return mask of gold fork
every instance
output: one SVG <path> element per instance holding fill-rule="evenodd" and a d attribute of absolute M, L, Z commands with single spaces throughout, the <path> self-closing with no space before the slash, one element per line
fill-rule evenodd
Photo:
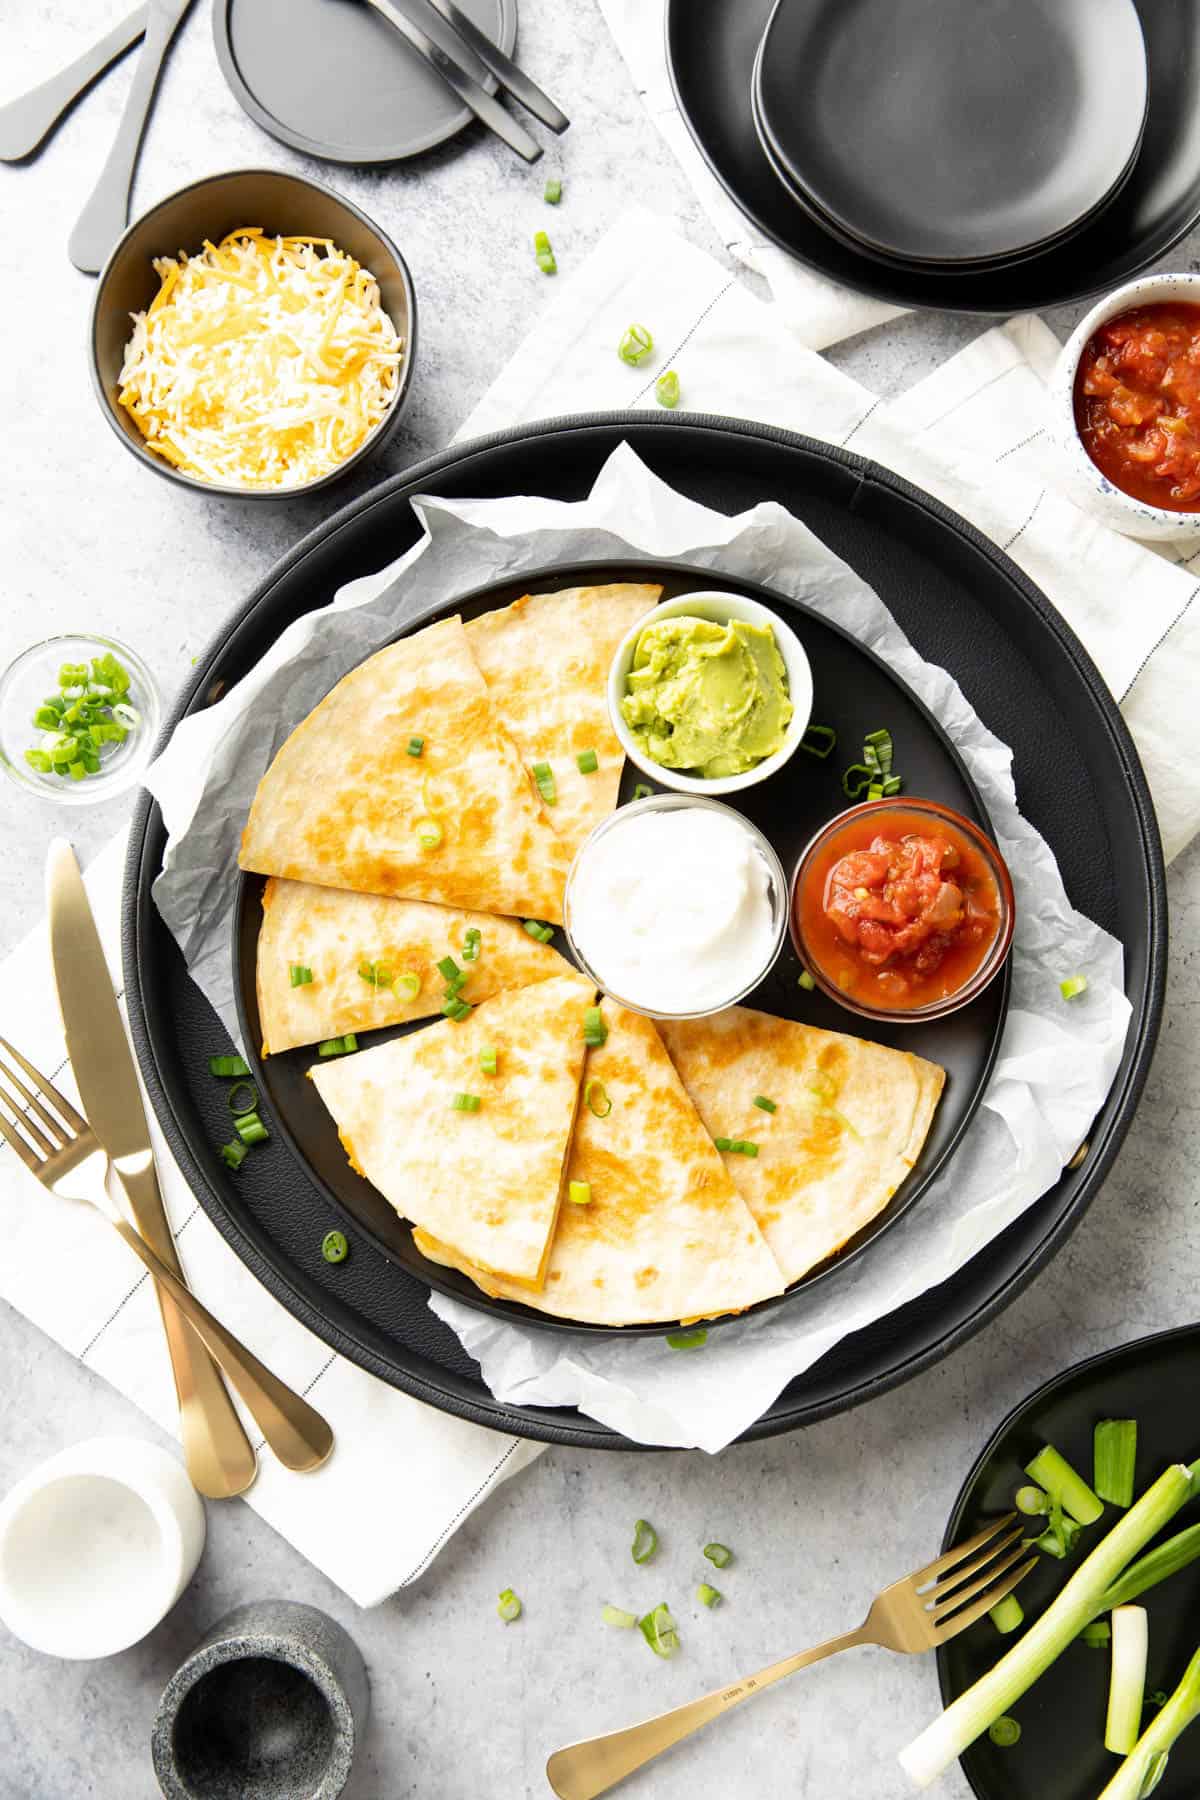
<path fill-rule="evenodd" d="M 868 1644 L 914 1654 L 935 1648 L 972 1625 L 1013 1590 L 1038 1561 L 1036 1554 L 1024 1555 L 1029 1546 L 1016 1513 L 1010 1513 L 971 1539 L 884 1590 L 875 1598 L 864 1624 L 856 1630 L 773 1664 L 748 1678 L 627 1729 L 572 1745 L 553 1753 L 547 1764 L 547 1778 L 559 1800 L 593 1800 L 702 1726 L 794 1672 L 848 1648 Z"/>
<path fill-rule="evenodd" d="M 257 1423 L 265 1439 L 284 1466 L 295 1471 L 313 1470 L 326 1460 L 333 1446 L 333 1435 L 326 1421 L 239 1342 L 168 1268 L 125 1219 L 107 1189 L 109 1159 L 86 1120 L 30 1062 L 10 1045 L 4 1046 L 38 1091 L 33 1093 L 13 1070 L 0 1058 L 0 1108 L 0 1132 L 25 1165 L 57 1196 L 89 1203 L 101 1211 L 154 1277 L 171 1295 Z"/>

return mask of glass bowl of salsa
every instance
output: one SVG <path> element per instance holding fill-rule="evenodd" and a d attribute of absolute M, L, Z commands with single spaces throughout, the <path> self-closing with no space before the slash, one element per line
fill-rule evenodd
<path fill-rule="evenodd" d="M 818 988 L 847 1009 L 866 1018 L 915 1021 L 940 1017 L 968 1003 L 996 977 L 1010 950 L 1014 924 L 1013 886 L 996 845 L 968 818 L 932 800 L 896 798 L 866 802 L 835 817 L 809 842 L 798 863 L 792 881 L 790 923 L 794 947 Z"/>

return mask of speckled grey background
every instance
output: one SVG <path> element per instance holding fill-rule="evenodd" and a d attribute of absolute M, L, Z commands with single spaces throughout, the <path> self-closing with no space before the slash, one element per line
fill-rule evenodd
<path fill-rule="evenodd" d="M 206 1628 L 233 1604 L 271 1593 L 312 1602 L 348 1626 L 370 1664 L 374 1708 L 351 1800 L 511 1800 L 548 1793 L 541 1766 L 556 1743 L 628 1722 L 857 1622 L 874 1590 L 930 1555 L 963 1472 L 1000 1415 L 1046 1376 L 1106 1345 L 1195 1317 L 1197 1070 L 1200 1052 L 1200 848 L 1170 872 L 1173 946 L 1165 1032 L 1145 1099 L 1114 1177 L 1059 1260 L 1002 1318 L 943 1366 L 865 1409 L 796 1437 L 723 1455 L 618 1457 L 553 1450 L 473 1516 L 418 1585 L 371 1613 L 360 1613 L 243 1505 L 209 1507 L 209 1542 L 195 1580 L 169 1620 L 142 1645 L 105 1664 L 53 1664 L 0 1635 L 0 1800 L 152 1800 L 149 1728 L 164 1681 Z M 65 238 L 111 140 L 133 65 L 126 63 L 93 92 L 33 165 L 0 169 L 4 264 L 0 285 L 0 650 L 13 650 L 39 633 L 87 625 L 136 642 L 171 697 L 206 639 L 279 554 L 354 489 L 315 502 L 259 511 L 201 499 L 141 472 L 111 436 L 89 391 L 83 334 L 93 286 L 67 264 Z M 404 429 L 369 481 L 443 445 L 527 330 L 541 292 L 527 237 L 543 222 L 542 175 L 559 169 L 569 185 L 552 234 L 564 268 L 591 246 L 633 196 L 671 216 L 710 253 L 724 252 L 642 109 L 592 0 L 522 0 L 523 59 L 573 116 L 573 129 L 533 173 L 477 131 L 406 170 L 323 170 L 259 135 L 228 94 L 215 61 L 205 0 L 199 0 L 173 52 L 143 155 L 136 208 L 203 172 L 262 163 L 311 171 L 367 207 L 403 245 L 421 304 L 421 367 Z M 933 1665 L 859 1650 L 768 1694 L 628 1788 L 631 1796 L 902 1800 L 894 1754 L 937 1706 Z M 139 1413 L 15 1314 L 0 1310 L 0 1489 L 53 1450 L 95 1431 L 153 1432 Z M 58 68 L 123 12 L 130 0 L 9 0 L 0 11 L 0 99 Z M 924 314 L 896 322 L 835 351 L 833 359 L 880 392 L 902 390 L 980 330 L 978 321 Z M 0 797 L 0 951 L 13 944 L 39 913 L 43 849 L 63 817 L 7 790 Z M 685 1650 L 670 1664 L 598 1621 L 603 1602 L 642 1607 L 667 1597 L 681 1619 Z M 710 1616 L 693 1601 L 702 1544 L 715 1535 L 737 1546 L 725 1607 Z M 121 802 L 69 820 L 79 850 L 91 856 L 126 816 Z M 657 1521 L 663 1547 L 652 1569 L 634 1570 L 627 1553 L 635 1516 Z M 506 1629 L 494 1614 L 497 1591 L 512 1584 L 525 1599 L 525 1617 Z M 1197 268 L 1196 237 L 1169 258 L 1171 268 Z M 967 1787 L 955 1773 L 937 1791 L 964 1800 Z M 1067 308 L 1050 320 L 1062 332 L 1077 315 Z"/>

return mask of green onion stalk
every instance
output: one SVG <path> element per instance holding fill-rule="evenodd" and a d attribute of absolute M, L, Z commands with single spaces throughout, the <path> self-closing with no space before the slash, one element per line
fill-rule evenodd
<path fill-rule="evenodd" d="M 1140 1800 L 1151 1792 L 1165 1769 L 1167 1756 L 1176 1740 L 1200 1713 L 1200 1650 L 1196 1650 L 1177 1689 L 1158 1712 L 1100 1796 L 1098 1800 Z"/>
<path fill-rule="evenodd" d="M 1093 1618 L 1112 1603 L 1108 1595 L 1139 1552 L 1175 1515 L 1192 1494 L 1192 1471 L 1186 1465 L 1171 1465 L 1083 1561 L 1048 1608 L 984 1676 L 956 1700 L 899 1755 L 900 1764 L 917 1787 L 927 1787 L 1026 1692 Z"/>

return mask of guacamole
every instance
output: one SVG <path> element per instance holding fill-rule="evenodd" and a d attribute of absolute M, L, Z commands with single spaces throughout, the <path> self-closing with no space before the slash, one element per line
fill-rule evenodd
<path fill-rule="evenodd" d="M 786 669 L 770 627 L 732 620 L 727 624 L 679 614 L 648 625 L 638 639 L 621 708 L 626 723 L 648 757 L 664 767 L 711 778 L 745 772 L 781 748 L 794 709 L 788 695 Z"/>

